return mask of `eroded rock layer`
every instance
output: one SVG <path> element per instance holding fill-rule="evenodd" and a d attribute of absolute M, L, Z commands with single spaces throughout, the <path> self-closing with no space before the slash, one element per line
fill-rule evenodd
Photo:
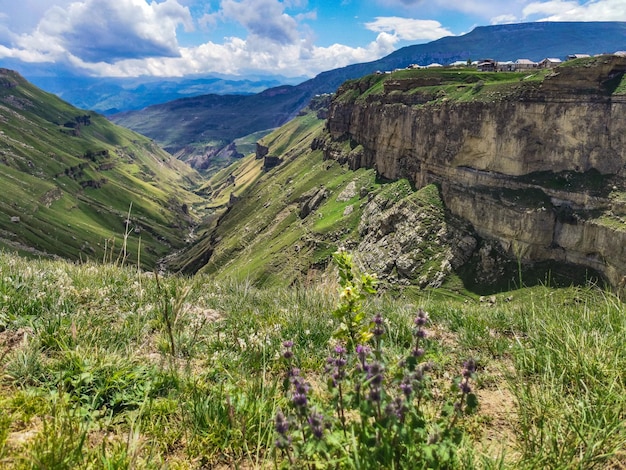
<path fill-rule="evenodd" d="M 446 98 L 445 91 L 438 93 L 430 86 L 423 92 L 409 84 L 399 86 L 396 79 L 391 85 L 373 93 L 367 81 L 349 82 L 340 88 L 329 110 L 326 139 L 315 144 L 324 148 L 326 157 L 349 163 L 353 169 L 364 167 L 375 168 L 380 176 L 389 179 L 407 178 L 419 188 L 431 183 L 438 184 L 447 209 L 454 215 L 467 220 L 481 237 L 497 241 L 512 258 L 527 262 L 551 260 L 589 267 L 603 274 L 613 286 L 621 285 L 626 273 L 626 95 L 620 86 L 626 67 L 626 57 L 604 56 L 580 66 L 560 67 L 543 79 L 508 87 L 477 88 L 476 99 L 464 101 Z"/>

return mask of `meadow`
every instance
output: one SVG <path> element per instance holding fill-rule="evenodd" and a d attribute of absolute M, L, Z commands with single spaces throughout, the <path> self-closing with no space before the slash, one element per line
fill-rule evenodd
<path fill-rule="evenodd" d="M 154 274 L 131 266 L 27 259 L 5 252 L 0 253 L 0 467 L 9 469 L 234 468 L 622 468 L 626 463 L 626 382 L 625 309 L 619 298 L 592 285 L 559 289 L 538 285 L 484 298 L 440 290 L 393 289 L 340 261 L 315 283 L 260 289 L 249 282 Z"/>

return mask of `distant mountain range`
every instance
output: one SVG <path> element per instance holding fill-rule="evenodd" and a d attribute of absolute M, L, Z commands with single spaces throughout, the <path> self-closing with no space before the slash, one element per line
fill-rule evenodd
<path fill-rule="evenodd" d="M 344 81 L 373 73 L 378 70 L 384 71 L 407 67 L 411 64 L 427 65 L 433 63 L 448 64 L 459 60 L 491 58 L 500 61 L 524 58 L 538 61 L 547 57 L 564 59 L 567 55 L 576 53 L 597 54 L 626 50 L 626 22 L 541 22 L 478 27 L 464 35 L 443 38 L 429 43 L 405 47 L 379 60 L 349 66 L 328 71 L 295 86 L 281 86 L 248 96 L 220 96 L 214 94 L 182 99 L 111 117 L 113 121 L 154 139 L 171 153 L 201 161 L 197 156 L 215 154 L 215 149 L 226 146 L 236 138 L 258 131 L 277 127 L 295 116 L 316 94 L 331 93 Z"/>
<path fill-rule="evenodd" d="M 180 78 L 143 77 L 135 78 L 114 78 L 51 76 L 36 76 L 29 76 L 29 81 L 41 88 L 55 94 L 65 100 L 82 109 L 90 109 L 106 115 L 132 110 L 138 110 L 152 105 L 186 97 L 208 94 L 256 94 L 266 89 L 289 83 L 295 84 L 302 80 L 287 79 L 283 77 L 269 78 L 256 78 L 244 79 L 235 77 L 229 78 L 214 77 Z"/>

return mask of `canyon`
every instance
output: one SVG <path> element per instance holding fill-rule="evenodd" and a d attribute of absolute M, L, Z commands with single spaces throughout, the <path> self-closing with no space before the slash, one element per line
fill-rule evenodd
<path fill-rule="evenodd" d="M 313 147 L 323 149 L 325 158 L 348 164 L 351 169 L 374 168 L 379 177 L 391 180 L 406 178 L 418 189 L 432 183 L 438 186 L 447 211 L 452 215 L 469 222 L 480 238 L 494 242 L 511 259 L 528 264 L 549 260 L 588 268 L 600 272 L 612 286 L 624 286 L 626 270 L 626 96 L 622 82 L 626 68 L 626 57 L 606 55 L 559 67 L 536 78 L 532 73 L 514 83 L 499 84 L 434 82 L 418 75 L 393 78 L 370 76 L 348 82 L 340 87 L 329 109 L 325 134 L 316 140 Z"/>

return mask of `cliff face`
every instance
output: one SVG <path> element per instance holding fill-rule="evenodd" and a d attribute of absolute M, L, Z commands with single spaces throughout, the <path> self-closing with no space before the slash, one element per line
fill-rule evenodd
<path fill-rule="evenodd" d="M 481 237 L 497 241 L 511 257 L 529 263 L 547 260 L 568 262 L 592 268 L 603 274 L 612 285 L 620 285 L 626 273 L 626 97 L 621 86 L 626 64 L 625 57 L 606 56 L 578 66 L 560 67 L 540 80 L 523 80 L 506 86 L 485 84 L 459 84 L 457 90 L 469 89 L 473 99 L 449 99 L 450 86 L 437 90 L 430 82 L 422 89 L 394 78 L 376 91 L 370 81 L 351 82 L 340 88 L 329 110 L 326 141 L 316 143 L 324 149 L 326 157 L 349 163 L 352 168 L 366 167 L 375 168 L 380 176 L 390 179 L 407 178 L 420 187 L 434 182 L 439 185 L 447 209 L 454 215 L 469 221 Z"/>

